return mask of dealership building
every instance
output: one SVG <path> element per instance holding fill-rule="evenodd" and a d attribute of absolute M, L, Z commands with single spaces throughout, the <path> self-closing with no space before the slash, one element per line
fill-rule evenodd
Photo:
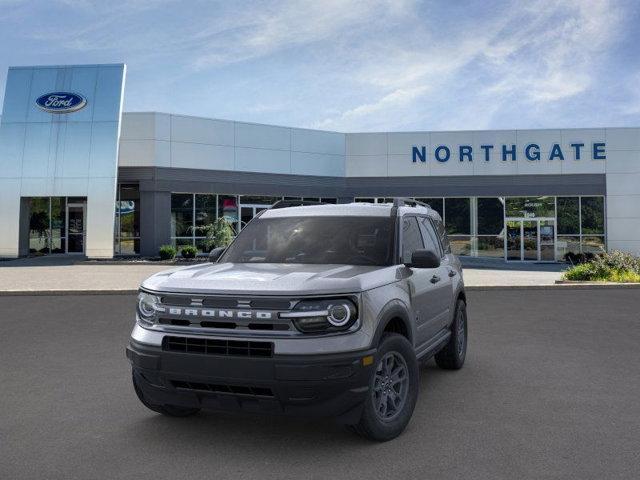
<path fill-rule="evenodd" d="M 432 132 L 428 131 L 359 133 L 334 132 L 152 112 L 122 112 L 126 68 L 123 64 L 67 66 L 11 67 L 8 72 L 0 130 L 0 258 L 42 254 L 83 254 L 91 258 L 107 258 L 117 255 L 156 255 L 161 244 L 194 245 L 204 253 L 206 241 L 200 228 L 224 216 L 237 232 L 254 216 L 280 199 L 301 199 L 337 203 L 357 201 L 384 202 L 391 197 L 402 196 L 423 200 L 442 215 L 456 254 L 519 261 L 558 261 L 568 252 L 594 252 L 617 249 L 640 254 L 640 128 L 606 128 Z"/>

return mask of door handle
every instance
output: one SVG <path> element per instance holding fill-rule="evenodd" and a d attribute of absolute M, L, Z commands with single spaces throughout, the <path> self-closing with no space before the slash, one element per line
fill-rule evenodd
<path fill-rule="evenodd" d="M 449 277 L 453 277 L 457 275 L 457 272 L 454 270 L 449 270 L 448 275 Z"/>
<path fill-rule="evenodd" d="M 434 284 L 440 281 L 441 280 L 439 276 L 435 275 L 433 275 L 430 280 L 430 282 Z"/>

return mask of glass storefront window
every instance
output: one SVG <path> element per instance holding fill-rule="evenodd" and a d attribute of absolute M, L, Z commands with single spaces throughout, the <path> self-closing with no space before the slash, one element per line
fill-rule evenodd
<path fill-rule="evenodd" d="M 138 185 L 132 185 L 120 184 L 118 187 L 115 210 L 114 249 L 114 253 L 120 255 L 137 255 L 140 251 L 140 195 Z"/>
<path fill-rule="evenodd" d="M 50 254 L 83 253 L 84 249 L 86 197 L 34 197 L 29 199 L 29 253 L 34 254 Z M 79 218 L 69 215 L 69 225 L 67 225 L 67 207 L 80 215 Z M 78 248 L 68 248 L 70 231 Z"/>
<path fill-rule="evenodd" d="M 448 235 L 457 235 L 464 234 L 469 235 L 471 232 L 471 219 L 470 198 L 445 198 L 444 222 Z"/>
<path fill-rule="evenodd" d="M 478 235 L 498 235 L 504 230 L 504 200 L 500 198 L 477 198 L 477 231 Z"/>
<path fill-rule="evenodd" d="M 226 219 L 231 226 L 235 233 L 237 233 L 238 227 L 239 214 L 238 209 L 238 196 L 219 195 L 218 198 L 218 218 L 222 217 Z"/>
<path fill-rule="evenodd" d="M 479 235 L 477 238 L 477 249 L 478 257 L 485 257 L 500 258 L 504 257 L 504 240 L 502 236 L 495 236 Z"/>
<path fill-rule="evenodd" d="M 50 239 L 50 199 L 48 198 L 30 198 L 30 208 L 29 245 L 30 253 L 49 253 Z"/>
<path fill-rule="evenodd" d="M 202 194 L 195 194 L 195 226 L 198 227 L 215 223 L 216 218 L 216 195 Z M 199 235 L 198 231 L 195 235 Z"/>
<path fill-rule="evenodd" d="M 184 237 L 192 235 L 193 217 L 193 194 L 171 194 L 171 237 Z"/>
<path fill-rule="evenodd" d="M 604 234 L 604 223 L 605 219 L 604 208 L 604 197 L 581 197 L 581 206 L 582 234 Z"/>
<path fill-rule="evenodd" d="M 603 253 L 605 250 L 605 241 L 604 236 L 582 236 L 582 249 L 583 253 L 595 253 L 593 254 Z"/>
<path fill-rule="evenodd" d="M 557 197 L 557 208 L 558 234 L 565 235 L 575 235 L 580 233 L 579 208 L 579 197 Z"/>
<path fill-rule="evenodd" d="M 526 218 L 555 217 L 555 197 L 542 196 L 540 197 L 508 197 L 505 201 L 506 217 Z"/>
<path fill-rule="evenodd" d="M 471 254 L 471 236 L 455 235 L 450 235 L 448 236 L 451 248 L 451 252 L 456 255 L 465 255 L 467 256 Z"/>
<path fill-rule="evenodd" d="M 567 253 L 580 253 L 580 236 L 558 236 L 557 239 L 556 246 L 557 254 L 559 259 L 563 259 Z"/>

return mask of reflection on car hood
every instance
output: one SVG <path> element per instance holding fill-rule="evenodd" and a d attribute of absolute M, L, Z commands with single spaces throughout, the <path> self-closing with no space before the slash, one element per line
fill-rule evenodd
<path fill-rule="evenodd" d="M 384 267 L 373 266 L 327 265 L 302 264 L 223 263 L 219 264 L 204 264 L 174 269 L 157 273 L 143 282 L 142 287 L 154 291 L 196 293 L 222 293 L 268 295 L 305 295 L 360 292 L 395 281 L 397 266 Z"/>

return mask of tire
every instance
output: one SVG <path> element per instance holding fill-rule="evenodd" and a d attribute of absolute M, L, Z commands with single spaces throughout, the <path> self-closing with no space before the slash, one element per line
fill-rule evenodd
<path fill-rule="evenodd" d="M 413 347 L 406 338 L 398 334 L 385 334 L 381 340 L 376 357 L 376 367 L 372 372 L 369 387 L 369 393 L 365 402 L 362 415 L 358 423 L 349 428 L 367 439 L 381 442 L 391 440 L 403 432 L 410 420 L 417 400 L 419 387 L 419 370 Z M 396 383 L 392 382 L 394 376 L 398 376 Z"/>
<path fill-rule="evenodd" d="M 150 403 L 144 396 L 135 373 L 132 372 L 132 378 L 134 389 L 139 399 L 144 406 L 153 411 L 167 416 L 176 417 L 185 417 L 197 414 L 200 410 L 200 408 L 189 408 L 172 405 L 158 405 Z"/>
<path fill-rule="evenodd" d="M 467 321 L 466 304 L 463 300 L 459 299 L 456 305 L 456 309 L 453 321 L 451 327 L 451 335 L 450 339 L 443 349 L 438 352 L 435 356 L 436 363 L 440 368 L 450 370 L 456 370 L 462 368 L 465 362 L 467 347 Z"/>

